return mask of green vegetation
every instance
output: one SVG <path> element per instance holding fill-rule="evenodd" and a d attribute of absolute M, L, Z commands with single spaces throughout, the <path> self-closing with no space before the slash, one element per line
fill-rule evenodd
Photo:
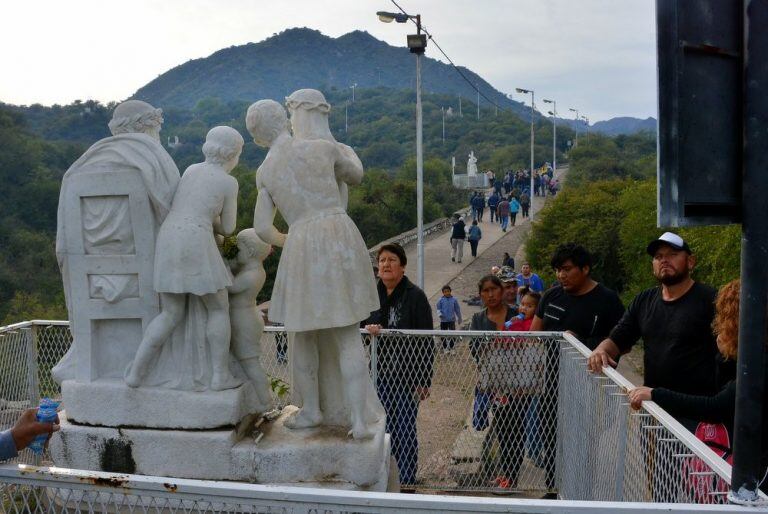
<path fill-rule="evenodd" d="M 649 242 L 664 231 L 656 226 L 655 140 L 648 134 L 611 138 L 600 136 L 580 139 L 579 146 L 570 153 L 570 171 L 563 190 L 544 210 L 536 221 L 527 246 L 528 257 L 535 268 L 540 270 L 548 283 L 555 280 L 548 259 L 559 243 L 574 241 L 584 245 L 594 254 L 594 278 L 619 291 L 626 304 L 638 293 L 656 284 L 650 271 L 650 259 L 644 250 Z M 740 225 L 672 229 L 685 238 L 699 258 L 694 276 L 697 280 L 718 287 L 739 276 L 740 244 Z"/>
<path fill-rule="evenodd" d="M 39 105 L 27 107 L 0 105 L 0 180 L 4 194 L 0 210 L 0 325 L 33 318 L 64 319 L 66 315 L 60 277 L 54 253 L 56 213 L 61 178 L 68 167 L 94 142 L 109 135 L 107 125 L 114 105 L 79 101 L 67 106 L 44 107 Z M 330 119 L 331 129 L 337 139 L 354 147 L 367 169 L 362 185 L 351 188 L 348 210 L 369 246 L 415 227 L 415 93 L 382 88 L 357 90 L 355 104 L 349 103 L 349 92 L 330 89 L 324 93 L 333 106 Z M 452 106 L 458 113 L 457 96 L 424 94 L 424 174 L 425 178 L 424 215 L 425 223 L 448 215 L 466 204 L 466 192 L 452 188 L 450 158 L 455 155 L 459 173 L 465 170 L 467 153 L 474 149 L 482 169 L 526 168 L 529 157 L 529 125 L 512 114 L 482 110 L 480 121 L 472 116 L 446 118 L 445 142 L 442 139 L 442 106 Z M 237 230 L 251 226 L 257 192 L 253 175 L 267 152 L 251 143 L 244 125 L 245 102 L 225 102 L 207 97 L 188 110 L 170 108 L 164 111 L 165 122 L 161 136 L 164 144 L 178 136 L 180 144 L 168 149 L 181 171 L 201 159 L 201 146 L 210 127 L 222 124 L 236 127 L 248 141 L 238 167 L 231 173 L 240 183 Z M 551 125 L 543 119 L 536 124 L 536 162 L 551 160 Z M 259 299 L 269 299 L 279 257 L 278 251 L 265 262 L 268 279 Z M 569 129 L 561 127 L 562 141 L 571 136 Z M 284 231 L 287 227 L 279 215 L 275 224 Z M 464 108 L 474 113 L 471 103 L 464 101 Z M 345 133 L 345 104 L 348 129 Z"/>

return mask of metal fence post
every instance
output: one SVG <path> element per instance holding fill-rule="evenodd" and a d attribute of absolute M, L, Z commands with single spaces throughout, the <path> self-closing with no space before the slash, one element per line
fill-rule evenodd
<path fill-rule="evenodd" d="M 26 353 L 28 396 L 31 407 L 38 406 L 40 398 L 39 388 L 37 352 L 36 327 L 22 328 L 24 337 Z"/>
<path fill-rule="evenodd" d="M 372 381 L 376 387 L 378 375 L 377 362 L 377 343 L 378 339 L 377 336 L 371 335 L 370 346 L 370 361 Z"/>

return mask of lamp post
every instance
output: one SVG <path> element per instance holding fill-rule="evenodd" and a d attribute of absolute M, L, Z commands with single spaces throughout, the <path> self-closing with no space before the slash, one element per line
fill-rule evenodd
<path fill-rule="evenodd" d="M 350 87 L 352 90 L 352 103 L 356 102 L 355 101 L 355 88 L 357 87 L 357 83 L 353 83 Z"/>
<path fill-rule="evenodd" d="M 532 199 L 534 195 L 534 101 L 535 95 L 534 90 L 520 88 L 516 88 L 516 92 L 523 94 L 531 94 L 531 115 L 530 138 L 530 189 L 529 194 Z M 529 215 L 530 220 L 533 220 L 533 205 L 531 202 L 531 209 Z"/>
<path fill-rule="evenodd" d="M 553 111 L 548 112 L 553 118 L 553 162 L 552 166 L 553 168 L 553 172 L 557 170 L 556 163 L 556 122 L 557 118 L 556 101 L 547 99 L 544 99 L 543 102 L 553 104 Z"/>
<path fill-rule="evenodd" d="M 444 144 L 445 140 L 445 110 L 444 106 L 441 107 L 442 119 L 442 141 Z"/>
<path fill-rule="evenodd" d="M 576 147 L 578 143 L 578 135 L 579 131 L 578 127 L 579 123 L 579 113 L 578 109 L 570 108 L 568 110 L 575 113 L 575 123 L 574 127 L 575 131 L 575 141 L 573 146 Z"/>
<path fill-rule="evenodd" d="M 417 202 L 417 283 L 420 288 L 424 289 L 424 244 L 423 221 L 423 163 L 422 130 L 423 126 L 422 115 L 421 88 L 421 57 L 425 51 L 427 43 L 426 34 L 422 34 L 421 27 L 421 18 L 419 14 L 414 16 L 404 13 L 394 13 L 378 10 L 377 15 L 380 21 L 387 23 L 394 21 L 401 23 L 405 23 L 410 20 L 415 20 L 418 33 L 407 35 L 407 45 L 411 53 L 415 53 L 416 61 L 416 126 Z"/>
<path fill-rule="evenodd" d="M 589 120 L 587 116 L 582 115 L 581 118 L 584 121 L 585 125 L 586 133 L 587 137 L 587 141 L 589 141 Z"/>

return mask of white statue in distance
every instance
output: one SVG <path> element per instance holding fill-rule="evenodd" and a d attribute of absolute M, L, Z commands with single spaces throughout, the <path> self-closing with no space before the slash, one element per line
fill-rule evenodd
<path fill-rule="evenodd" d="M 125 381 L 130 387 L 139 387 L 152 362 L 175 328 L 184 319 L 187 293 L 201 298 L 207 312 L 206 337 L 210 348 L 212 367 L 211 390 L 222 390 L 236 387 L 242 384 L 229 371 L 230 326 L 227 288 L 232 285 L 232 277 L 219 252 L 214 235 L 229 235 L 235 230 L 238 182 L 228 174 L 237 165 L 243 144 L 242 136 L 231 127 L 219 126 L 209 130 L 203 148 L 205 162 L 190 166 L 183 175 L 174 197 L 171 209 L 160 229 L 157 239 L 154 272 L 154 288 L 161 296 L 161 311 L 147 327 L 133 363 L 126 372 Z"/>
<path fill-rule="evenodd" d="M 477 161 L 478 161 L 472 150 L 468 156 L 467 171 L 467 176 L 476 176 L 478 172 Z"/>
<path fill-rule="evenodd" d="M 254 216 L 254 229 L 264 241 L 283 248 L 270 304 L 270 319 L 284 324 L 287 332 L 293 335 L 294 398 L 300 408 L 285 424 L 290 428 L 306 428 L 321 425 L 341 425 L 350 427 L 349 434 L 356 439 L 371 438 L 374 434 L 369 426 L 383 416 L 383 410 L 371 382 L 359 332 L 359 323 L 379 306 L 368 253 L 359 231 L 345 211 L 345 194 L 339 184 L 359 184 L 363 175 L 362 164 L 352 149 L 334 141 L 328 129 L 327 114 L 330 108 L 319 90 L 300 90 L 288 97 L 295 137 L 289 135 L 285 108 L 271 100 L 260 100 L 247 109 L 246 126 L 258 145 L 270 148 L 255 177 L 259 191 Z M 276 207 L 290 227 L 287 237 L 273 226 Z"/>

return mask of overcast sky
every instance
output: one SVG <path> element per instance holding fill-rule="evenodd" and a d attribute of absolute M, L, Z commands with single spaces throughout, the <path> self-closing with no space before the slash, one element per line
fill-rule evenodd
<path fill-rule="evenodd" d="M 206 57 L 220 48 L 260 41 L 290 27 L 309 27 L 335 37 L 360 28 L 393 45 L 405 46 L 406 26 L 378 22 L 375 11 L 396 9 L 390 0 L 270 0 L 29 0 L 3 3 L 3 26 L 0 32 L 0 101 L 16 104 L 69 103 L 76 99 L 122 100 L 165 71 L 192 58 Z M 423 23 L 454 62 L 473 70 L 502 92 L 514 92 L 515 87 L 534 89 L 538 98 L 555 98 L 561 113 L 573 106 L 588 116 L 592 122 L 617 116 L 656 117 L 655 25 L 653 0 L 398 0 L 409 13 L 422 15 Z M 426 56 L 444 60 L 433 44 Z"/>

